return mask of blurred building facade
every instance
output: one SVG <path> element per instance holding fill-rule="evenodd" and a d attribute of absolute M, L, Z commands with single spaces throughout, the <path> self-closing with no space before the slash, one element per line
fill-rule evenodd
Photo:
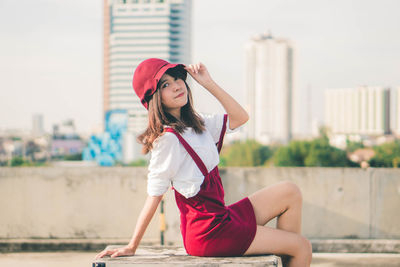
<path fill-rule="evenodd" d="M 125 135 L 127 126 L 127 114 L 126 110 L 116 110 L 111 110 L 106 113 L 105 124 L 106 124 L 104 133 L 96 135 L 92 135 L 88 142 L 88 146 L 83 150 L 82 159 L 85 161 L 96 161 L 98 165 L 103 166 L 112 166 L 119 161 L 123 161 L 123 157 L 124 149 L 131 146 L 124 145 L 126 146 L 124 147 L 123 136 Z"/>
<path fill-rule="evenodd" d="M 332 134 L 352 134 L 377 136 L 386 134 L 390 134 L 390 89 L 382 87 L 361 86 L 356 88 L 338 89 L 325 90 L 325 121 L 326 125 L 330 130 Z"/>
<path fill-rule="evenodd" d="M 43 164 L 52 161 L 57 161 L 64 160 L 75 161 L 80 160 L 80 155 L 85 146 L 86 140 L 79 135 L 76 130 L 74 121 L 70 119 L 52 125 L 53 129 L 52 133 L 46 133 L 43 129 L 43 116 L 34 114 L 32 122 L 33 122 L 32 129 L 27 130 L 16 129 L 0 130 L 0 166 L 19 166 L 23 165 L 36 166 L 35 164 Z"/>
<path fill-rule="evenodd" d="M 124 153 L 130 158 L 123 161 L 129 161 L 140 157 L 140 147 L 135 140 L 137 135 L 145 130 L 147 126 L 147 111 L 141 104 L 132 87 L 132 80 L 135 69 L 140 62 L 148 58 L 156 57 L 175 63 L 189 63 L 191 59 L 191 37 L 190 33 L 191 23 L 191 0 L 104 0 L 104 65 L 103 110 L 104 114 L 111 110 L 122 109 L 127 111 L 128 117 L 127 133 L 124 137 L 124 144 L 133 146 L 134 153 Z"/>
<path fill-rule="evenodd" d="M 44 135 L 45 131 L 44 130 L 43 115 L 41 114 L 33 114 L 32 119 L 32 135 L 35 136 L 40 136 Z"/>
<path fill-rule="evenodd" d="M 294 126 L 296 122 L 294 81 L 295 77 L 295 51 L 294 46 L 288 39 L 275 38 L 268 34 L 262 34 L 252 38 L 245 46 L 245 86 L 247 93 L 247 107 L 250 117 L 247 130 L 247 138 L 254 139 L 264 144 L 279 143 L 287 144 L 292 138 Z"/>
<path fill-rule="evenodd" d="M 392 128 L 392 132 L 397 136 L 400 137 L 400 86 L 395 88 L 394 89 L 391 97 L 393 101 L 391 103 L 392 110 L 393 112 L 391 113 L 393 117 L 392 120 L 393 124 L 391 128 Z"/>
<path fill-rule="evenodd" d="M 82 153 L 83 149 L 85 146 L 85 141 L 77 134 L 74 121 L 70 119 L 62 122 L 58 124 L 53 124 L 53 132 L 51 138 L 51 155 L 53 159 L 62 158 L 69 155 L 74 155 Z"/>

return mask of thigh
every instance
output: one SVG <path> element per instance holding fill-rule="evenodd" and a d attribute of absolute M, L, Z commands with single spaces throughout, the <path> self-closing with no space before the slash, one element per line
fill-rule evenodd
<path fill-rule="evenodd" d="M 287 210 L 293 201 L 301 201 L 301 193 L 297 185 L 291 182 L 287 181 L 283 181 L 264 188 L 254 193 L 248 197 L 250 201 L 253 206 L 256 218 L 257 225 L 264 225 L 274 218 L 278 216 Z"/>
<path fill-rule="evenodd" d="M 257 231 L 254 239 L 244 255 L 272 254 L 281 255 L 288 255 L 292 256 L 297 255 L 300 251 L 307 250 L 311 250 L 311 244 L 306 238 L 299 234 L 265 226 L 257 225 Z"/>

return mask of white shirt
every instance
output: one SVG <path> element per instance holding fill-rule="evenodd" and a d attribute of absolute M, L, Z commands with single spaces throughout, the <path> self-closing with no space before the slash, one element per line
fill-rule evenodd
<path fill-rule="evenodd" d="M 147 191 L 150 196 L 159 196 L 165 193 L 172 184 L 178 192 L 187 198 L 194 196 L 200 191 L 200 187 L 204 180 L 204 176 L 195 162 L 174 133 L 170 132 L 166 132 L 154 140 L 151 152 L 151 157 L 148 169 Z M 216 144 L 219 140 L 222 129 L 224 114 L 214 114 L 198 113 L 204 119 L 206 130 L 201 134 L 196 134 L 191 127 L 186 128 L 182 136 L 198 155 L 204 163 L 209 172 L 219 164 L 219 156 Z M 229 129 L 229 115 L 226 124 L 226 133 L 232 133 L 237 131 L 241 126 L 234 129 Z"/>

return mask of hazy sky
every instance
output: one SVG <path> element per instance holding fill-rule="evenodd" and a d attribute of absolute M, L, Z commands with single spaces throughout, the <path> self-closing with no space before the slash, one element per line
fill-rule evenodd
<path fill-rule="evenodd" d="M 245 1 L 231 0 L 193 0 L 192 36 L 193 40 L 193 62 L 201 61 L 207 66 L 213 78 L 243 105 L 245 97 L 243 83 L 244 44 L 252 35 L 270 30 L 275 37 L 290 39 L 296 45 L 296 88 L 304 94 L 299 101 L 303 127 L 307 112 L 307 87 L 312 94 L 312 117 L 323 120 L 323 91 L 327 88 L 343 88 L 361 85 L 400 87 L 400 0 L 306 0 L 302 1 L 276 0 L 249 0 Z M 89 131 L 102 122 L 102 0 L 69 1 L 53 0 L 0 0 L 0 128 L 31 128 L 32 113 L 44 114 L 45 128 L 49 131 L 52 124 L 70 118 L 74 119 L 79 131 Z M 200 111 L 220 112 L 224 109 L 202 88 L 194 87 L 195 103 Z"/>

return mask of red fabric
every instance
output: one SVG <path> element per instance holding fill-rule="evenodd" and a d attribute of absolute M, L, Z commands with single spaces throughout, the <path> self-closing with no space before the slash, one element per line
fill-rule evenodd
<path fill-rule="evenodd" d="M 148 102 L 150 101 L 151 97 L 157 89 L 157 85 L 162 76 L 167 70 L 171 68 L 180 67 L 184 76 L 186 81 L 187 73 L 185 69 L 183 64 L 172 64 L 164 60 L 156 58 L 150 58 L 143 61 L 139 64 L 135 70 L 133 78 L 132 83 L 133 88 L 136 94 L 139 98 L 143 106 L 148 110 Z"/>
<path fill-rule="evenodd" d="M 247 197 L 229 206 L 225 206 L 224 197 L 224 191 L 219 173 L 218 166 L 208 172 L 203 162 L 181 135 L 171 128 L 167 128 L 164 130 L 174 133 L 188 152 L 202 172 L 205 177 L 198 194 L 190 198 L 186 198 L 175 190 L 175 197 L 181 216 L 181 231 L 186 252 L 190 255 L 197 256 L 238 256 L 243 255 L 250 245 L 254 238 L 256 233 L 256 220 L 253 207 L 250 201 Z M 224 114 L 224 124 L 218 144 L 218 152 L 220 152 L 226 128 L 227 114 Z"/>

